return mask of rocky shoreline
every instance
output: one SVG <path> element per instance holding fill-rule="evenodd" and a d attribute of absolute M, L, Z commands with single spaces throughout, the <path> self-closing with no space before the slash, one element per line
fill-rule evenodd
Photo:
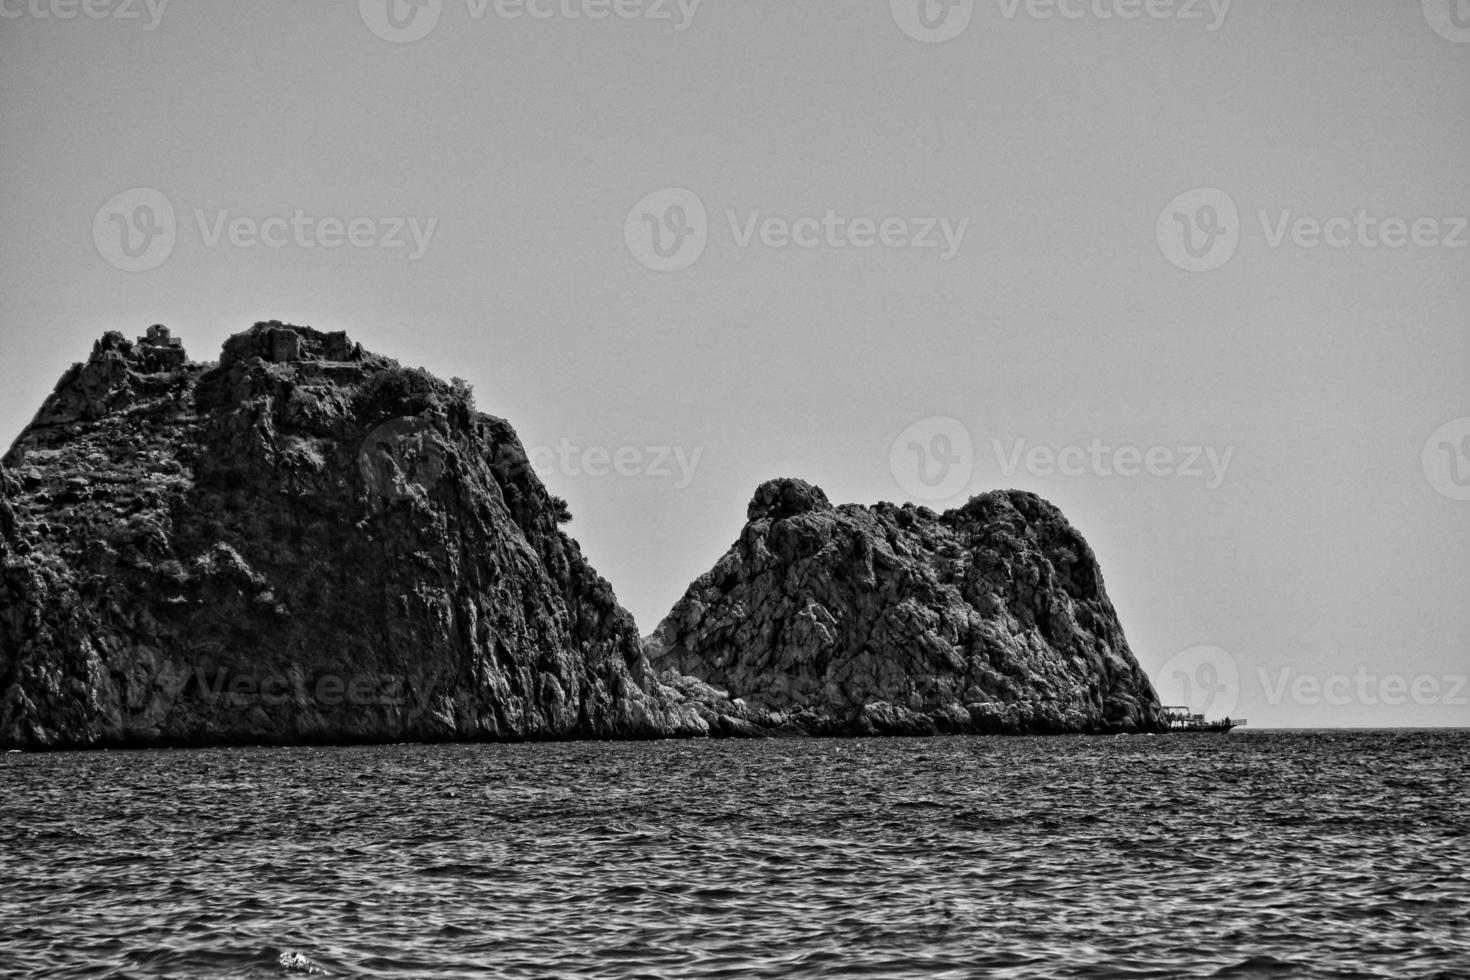
<path fill-rule="evenodd" d="M 1028 493 L 988 493 L 943 516 L 911 505 L 832 506 L 817 487 L 776 479 L 758 488 L 739 541 L 687 594 L 647 641 L 563 528 L 571 514 L 538 480 L 510 423 L 478 411 L 468 388 L 364 350 L 344 334 L 267 321 L 228 339 L 217 363 L 194 363 L 164 327 L 133 340 L 110 332 L 66 374 L 0 463 L 0 748 L 28 749 L 471 740 L 614 739 L 812 735 L 1157 731 L 1157 697 L 1124 640 L 1090 548 L 1053 507 Z"/>

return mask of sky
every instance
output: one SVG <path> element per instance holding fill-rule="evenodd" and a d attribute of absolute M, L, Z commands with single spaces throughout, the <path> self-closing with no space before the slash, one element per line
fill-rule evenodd
<path fill-rule="evenodd" d="M 1470 84 L 1470 2 L 1461 0 L 779 0 L 0 0 L 0 445 L 9 446 L 62 374 L 104 332 L 167 323 L 198 360 L 214 360 L 225 337 L 268 318 L 346 332 L 372 350 L 474 385 L 479 408 L 513 422 L 549 487 L 572 505 L 572 533 L 646 633 L 737 538 L 753 488 L 773 476 L 801 476 L 839 502 L 916 501 L 942 511 L 992 487 L 1029 489 L 1056 503 L 1093 545 L 1131 645 L 1165 701 L 1248 719 L 1252 727 L 1470 725 Z"/>

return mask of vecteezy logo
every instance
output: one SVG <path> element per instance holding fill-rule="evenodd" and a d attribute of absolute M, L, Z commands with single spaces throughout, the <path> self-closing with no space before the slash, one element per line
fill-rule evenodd
<path fill-rule="evenodd" d="M 387 500 L 395 501 L 424 496 L 443 475 L 445 460 L 442 446 L 431 424 L 425 419 L 404 416 L 390 420 L 374 428 L 364 440 L 358 453 L 359 471 L 368 490 Z"/>
<path fill-rule="evenodd" d="M 1214 720 L 1232 715 L 1236 708 L 1240 688 L 1238 667 L 1233 657 L 1224 649 L 1213 646 L 1195 646 L 1176 653 L 1163 666 L 1157 686 L 1162 703 L 1171 706 L 1188 706 L 1192 713 L 1205 715 L 1207 720 Z"/>
<path fill-rule="evenodd" d="M 1470 43 L 1470 0 L 1422 0 L 1422 7 L 1425 18 L 1433 30 L 1442 37 L 1455 43 Z"/>
<path fill-rule="evenodd" d="M 1424 445 L 1421 459 L 1424 474 L 1433 488 L 1446 497 L 1457 500 L 1470 500 L 1470 416 L 1448 422 L 1432 434 Z"/>
<path fill-rule="evenodd" d="M 1172 200 L 1159 214 L 1156 225 L 1156 236 L 1159 247 L 1167 259 L 1176 266 L 1189 272 L 1208 272 L 1225 265 L 1234 255 L 1239 243 L 1241 233 L 1238 210 L 1233 200 L 1223 191 L 1212 188 L 1199 188 L 1181 194 Z"/>
<path fill-rule="evenodd" d="M 709 225 L 706 209 L 701 199 L 691 191 L 681 188 L 667 188 L 648 195 L 638 202 L 627 215 L 624 231 L 626 245 L 635 258 L 644 266 L 655 271 L 670 272 L 687 269 L 701 257 L 708 243 Z"/>
<path fill-rule="evenodd" d="M 362 20 L 373 34 L 384 40 L 394 43 L 410 43 L 421 39 L 429 34 L 438 23 L 442 10 L 442 0 L 359 0 L 359 10 Z"/>
<path fill-rule="evenodd" d="M 953 39 L 965 31 L 973 16 L 974 0 L 889 0 L 894 21 L 904 33 L 916 40 L 927 43 L 942 43 Z"/>
<path fill-rule="evenodd" d="M 114 267 L 126 272 L 143 272 L 156 268 L 168 259 L 174 248 L 177 233 L 174 209 L 165 194 L 150 188 L 134 188 L 116 195 L 102 206 L 95 215 L 92 229 L 94 245 L 101 256 Z"/>
<path fill-rule="evenodd" d="M 961 421 L 947 417 L 932 417 L 920 421 L 909 427 L 894 440 L 890 449 L 890 467 L 895 480 L 905 493 L 922 500 L 937 501 L 953 497 L 968 487 L 974 468 L 974 450 L 971 435 Z"/>

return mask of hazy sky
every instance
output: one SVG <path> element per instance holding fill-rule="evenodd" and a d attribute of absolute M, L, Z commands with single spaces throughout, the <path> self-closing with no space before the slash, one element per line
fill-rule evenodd
<path fill-rule="evenodd" d="M 1470 228 L 1470 3 L 1465 0 L 1031 0 L 702 0 L 339 0 L 0 0 L 0 445 L 9 445 L 62 373 L 103 331 L 169 323 L 196 359 L 214 359 L 225 336 L 266 318 L 346 330 L 371 349 L 474 383 L 481 409 L 510 418 L 576 516 L 569 528 L 646 632 L 737 537 L 753 487 L 774 475 L 803 476 L 838 501 L 921 500 L 942 510 L 990 487 L 1024 487 L 1055 501 L 1094 545 L 1132 646 L 1168 701 L 1191 701 L 1265 725 L 1470 724 Z"/>

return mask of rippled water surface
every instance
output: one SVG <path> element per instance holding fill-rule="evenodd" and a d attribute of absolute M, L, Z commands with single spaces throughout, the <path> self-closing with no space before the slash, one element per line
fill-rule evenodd
<path fill-rule="evenodd" d="M 1470 977 L 1470 731 L 1442 732 L 1237 732 L 1229 736 L 913 739 L 374 747 L 86 753 L 0 756 L 0 974 L 17 976 L 442 977 Z"/>

